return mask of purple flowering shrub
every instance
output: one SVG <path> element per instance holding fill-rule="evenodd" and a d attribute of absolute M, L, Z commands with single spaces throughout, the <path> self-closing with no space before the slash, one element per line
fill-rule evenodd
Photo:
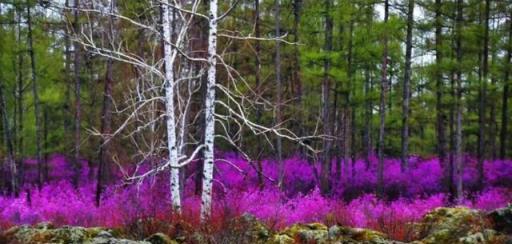
<path fill-rule="evenodd" d="M 226 153 L 215 163 L 213 219 L 219 223 L 245 213 L 253 214 L 273 228 L 279 229 L 294 223 L 319 221 L 327 223 L 372 228 L 382 231 L 397 239 L 406 239 L 410 234 L 410 223 L 419 220 L 425 213 L 434 208 L 447 205 L 448 196 L 442 184 L 442 169 L 437 158 L 422 159 L 417 157 L 411 157 L 409 170 L 405 173 L 401 172 L 399 159 L 385 159 L 385 197 L 379 200 L 374 193 L 377 184 L 376 171 L 376 159 L 371 157 L 368 168 L 365 160 L 357 160 L 356 164 L 339 162 L 341 166 L 338 174 L 338 162 L 334 161 L 331 179 L 333 190 L 329 196 L 323 196 L 318 188 L 319 165 L 296 156 L 284 160 L 285 170 L 284 183 L 281 190 L 277 186 L 278 171 L 277 162 L 270 160 L 262 160 L 263 186 L 261 186 L 255 163 L 251 164 L 234 154 Z M 169 221 L 173 218 L 170 208 L 167 174 L 150 177 L 139 184 L 122 184 L 121 174 L 114 172 L 112 182 L 105 190 L 100 206 L 96 207 L 94 202 L 96 185 L 93 168 L 89 168 L 87 162 L 83 161 L 79 186 L 76 190 L 70 182 L 74 172 L 63 155 L 53 155 L 49 162 L 49 181 L 39 190 L 35 186 L 36 166 L 33 160 L 25 160 L 25 184 L 23 190 L 18 198 L 0 195 L 0 228 L 18 224 L 32 224 L 43 221 L 50 221 L 58 225 L 104 226 L 111 227 L 125 226 L 139 219 L 150 218 Z M 488 210 L 504 206 L 512 201 L 512 160 L 485 161 L 485 188 L 481 191 L 474 191 L 477 175 L 475 159 L 466 157 L 463 186 L 467 189 L 464 205 L 479 209 Z M 197 223 L 200 206 L 200 196 L 196 195 L 196 163 L 188 166 L 183 201 L 183 218 L 190 223 Z"/>

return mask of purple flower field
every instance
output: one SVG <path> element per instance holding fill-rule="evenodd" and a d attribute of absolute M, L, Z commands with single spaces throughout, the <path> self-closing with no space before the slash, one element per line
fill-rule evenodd
<path fill-rule="evenodd" d="M 407 224 L 420 218 L 428 211 L 437 207 L 449 205 L 448 194 L 444 191 L 441 181 L 442 172 L 437 158 L 424 159 L 412 158 L 410 171 L 405 175 L 401 173 L 399 160 L 391 159 L 386 160 L 385 174 L 384 201 L 374 195 L 376 185 L 376 174 L 374 165 L 367 170 L 365 161 L 355 162 L 355 175 L 350 167 L 341 170 L 341 178 L 331 177 L 335 191 L 328 197 L 322 196 L 318 188 L 318 181 L 315 177 L 317 169 L 310 163 L 297 157 L 286 159 L 285 164 L 285 183 L 282 192 L 273 180 L 277 177 L 277 164 L 273 161 L 262 161 L 265 178 L 264 187 L 259 186 L 257 173 L 252 166 L 235 155 L 227 153 L 222 155 L 224 159 L 217 161 L 214 182 L 214 198 L 213 221 L 218 223 L 249 212 L 275 229 L 299 222 L 321 221 L 327 223 L 370 228 L 382 231 L 397 239 L 404 238 L 408 231 Z M 154 218 L 170 221 L 173 216 L 170 209 L 168 177 L 164 174 L 148 178 L 143 182 L 131 184 L 124 184 L 119 170 L 114 170 L 116 176 L 104 194 L 100 207 L 95 206 L 94 196 L 96 187 L 95 170 L 87 167 L 87 163 L 83 163 L 81 181 L 77 190 L 72 185 L 70 180 L 73 173 L 65 157 L 61 155 L 52 155 L 49 164 L 49 180 L 39 192 L 34 182 L 27 181 L 19 198 L 0 196 L 0 228 L 6 228 L 12 225 L 25 224 L 33 224 L 44 221 L 50 221 L 58 225 L 102 226 L 113 227 L 125 226 L 142 218 Z M 465 162 L 464 183 L 466 194 L 464 205 L 474 208 L 488 210 L 504 206 L 512 201 L 512 161 L 485 161 L 485 188 L 479 192 L 475 190 L 477 175 L 475 160 L 468 157 Z M 198 223 L 200 204 L 200 196 L 195 194 L 195 170 L 191 164 L 186 175 L 186 184 L 184 188 L 183 218 L 192 223 Z M 36 165 L 27 159 L 25 179 L 35 179 Z M 371 159 L 372 164 L 376 164 L 376 159 Z"/>

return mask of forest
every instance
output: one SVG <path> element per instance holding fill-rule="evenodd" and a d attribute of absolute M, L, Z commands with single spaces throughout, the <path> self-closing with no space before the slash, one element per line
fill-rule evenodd
<path fill-rule="evenodd" d="M 0 191 L 0 243 L 427 243 L 512 243 L 512 143 L 510 98 L 512 91 L 512 1 L 506 0 L 101 0 L 0 0 Z"/>

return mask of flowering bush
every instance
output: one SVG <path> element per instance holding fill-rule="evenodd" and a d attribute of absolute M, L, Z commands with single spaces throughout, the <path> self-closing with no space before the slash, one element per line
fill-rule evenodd
<path fill-rule="evenodd" d="M 384 187 L 386 198 L 380 199 L 373 194 L 377 183 L 375 170 L 376 159 L 372 158 L 368 169 L 364 160 L 358 160 L 354 165 L 342 163 L 341 178 L 335 173 L 330 177 L 334 189 L 331 195 L 323 197 L 318 188 L 318 166 L 298 157 L 292 157 L 284 161 L 285 165 L 284 185 L 281 190 L 277 187 L 278 169 L 276 162 L 269 160 L 263 160 L 264 188 L 260 187 L 258 174 L 254 166 L 233 154 L 225 154 L 216 164 L 214 191 L 213 219 L 220 221 L 238 216 L 244 213 L 253 214 L 273 228 L 280 228 L 298 222 L 323 221 L 327 223 L 372 228 L 385 232 L 398 239 L 406 239 L 410 231 L 409 224 L 419 219 L 428 211 L 437 207 L 446 205 L 448 197 L 444 191 L 441 183 L 442 177 L 442 169 L 437 158 L 426 159 L 412 158 L 408 173 L 402 173 L 400 169 L 400 161 L 395 159 L 385 159 L 385 183 Z M 0 229 L 16 224 L 32 224 L 43 221 L 50 221 L 58 225 L 104 226 L 111 227 L 127 225 L 139 219 L 152 218 L 171 222 L 171 217 L 167 175 L 160 175 L 136 185 L 120 185 L 120 177 L 105 189 L 100 207 L 94 205 L 95 182 L 87 163 L 83 162 L 80 185 L 76 190 L 69 181 L 73 175 L 70 165 L 62 155 L 53 155 L 50 161 L 49 181 L 39 191 L 33 184 L 31 177 L 36 175 L 34 161 L 26 160 L 26 183 L 19 197 L 0 196 Z M 485 161 L 485 188 L 479 192 L 468 192 L 463 204 L 470 207 L 487 210 L 501 207 L 512 201 L 512 160 Z M 182 217 L 193 223 L 197 222 L 201 199 L 195 193 L 195 165 L 191 165 L 188 170 L 189 176 L 185 184 Z M 474 186 L 477 177 L 476 164 L 474 160 L 467 158 L 463 177 L 465 186 Z M 333 173 L 337 163 L 333 162 Z"/>

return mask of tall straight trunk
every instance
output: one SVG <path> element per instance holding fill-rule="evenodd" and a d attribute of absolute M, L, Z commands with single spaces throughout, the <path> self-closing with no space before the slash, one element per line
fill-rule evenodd
<path fill-rule="evenodd" d="M 165 91 L 166 123 L 167 135 L 167 146 L 171 168 L 170 171 L 170 189 L 173 213 L 178 215 L 181 214 L 180 180 L 180 172 L 178 162 L 178 152 L 176 132 L 175 99 L 174 60 L 175 62 L 176 53 L 172 45 L 172 23 L 173 21 L 168 0 L 164 0 L 161 5 L 164 53 L 165 85 L 164 83 Z"/>
<path fill-rule="evenodd" d="M 71 108 L 71 93 L 73 81 L 71 77 L 71 61 L 72 63 L 71 50 L 70 31 L 68 28 L 64 28 L 65 33 L 64 37 L 65 51 L 65 71 L 66 87 L 64 99 L 64 111 L 66 112 L 64 118 L 64 125 L 63 123 L 64 130 L 64 134 L 66 139 L 71 139 L 67 136 L 72 134 L 72 118 L 71 113 L 72 115 Z M 69 8 L 69 0 L 65 0 L 65 8 Z M 65 9 L 65 14 L 67 15 L 69 11 Z M 67 150 L 71 151 L 73 149 L 66 147 Z"/>
<path fill-rule="evenodd" d="M 322 88 L 322 110 L 323 132 L 325 137 L 331 134 L 330 120 L 329 118 L 330 110 L 329 106 L 330 82 L 329 72 L 330 70 L 330 65 L 331 65 L 329 56 L 332 49 L 332 43 L 333 23 L 332 18 L 330 14 L 331 9 L 331 0 L 325 0 L 325 38 L 324 49 L 325 55 L 324 60 Z M 321 179 L 321 189 L 322 193 L 327 194 L 330 190 L 329 176 L 330 174 L 330 156 L 331 138 L 323 138 L 323 149 Z"/>
<path fill-rule="evenodd" d="M 101 196 L 104 180 L 108 179 L 109 166 L 107 164 L 110 156 L 109 151 L 109 141 L 111 132 L 112 108 L 112 94 L 113 72 L 113 60 L 109 57 L 107 60 L 104 84 L 103 101 L 101 121 L 101 134 L 102 134 L 98 159 L 99 160 L 97 172 L 97 183 L 95 200 L 98 207 L 100 204 Z M 114 10 L 116 5 L 115 0 L 111 0 L 109 8 L 110 13 L 108 27 L 109 34 L 107 36 L 112 42 L 115 37 L 113 23 L 114 20 L 112 14 L 114 14 Z"/>
<path fill-rule="evenodd" d="M 18 112 L 17 113 L 17 139 L 16 150 L 18 155 L 16 158 L 16 164 L 18 165 L 19 169 L 18 181 L 19 185 L 23 185 L 23 174 L 24 176 L 23 167 L 24 141 L 23 131 L 24 131 L 23 121 L 24 109 L 24 81 L 23 71 L 24 55 L 20 52 L 17 56 L 17 90 L 16 103 Z M 21 35 L 22 34 L 21 27 L 21 13 L 17 11 L 18 32 L 17 41 L 20 46 L 22 38 Z"/>
<path fill-rule="evenodd" d="M 39 190 L 41 188 L 43 183 L 42 164 L 41 139 L 41 134 L 40 111 L 40 104 L 38 90 L 38 86 L 36 68 L 34 49 L 33 44 L 32 29 L 32 25 L 31 6 L 27 1 L 27 19 L 28 35 L 29 53 L 31 61 L 32 94 L 34 101 L 34 108 L 35 126 L 36 148 L 36 157 L 38 168 L 38 178 L 37 176 Z"/>
<path fill-rule="evenodd" d="M 371 168 L 370 167 L 370 157 L 372 152 L 371 139 L 372 134 L 371 133 L 372 108 L 373 106 L 371 102 L 371 91 L 370 87 L 372 82 L 371 79 L 370 68 L 366 67 L 364 72 L 365 80 L 364 86 L 365 108 L 365 115 L 364 113 L 365 121 L 364 132 L 363 137 L 364 157 L 367 169 Z"/>
<path fill-rule="evenodd" d="M 202 223 L 207 223 L 210 219 L 211 215 L 212 195 L 213 172 L 214 162 L 214 149 L 215 121 L 214 117 L 215 101 L 216 73 L 216 66 L 217 62 L 216 58 L 217 52 L 217 14 L 218 4 L 217 0 L 211 0 L 209 6 L 209 24 L 208 47 L 208 66 L 207 87 L 205 103 L 205 148 L 204 152 L 203 179 L 203 183 L 201 201 L 201 214 L 200 218 Z"/>
<path fill-rule="evenodd" d="M 456 188 L 456 197 L 457 203 L 461 203 L 463 199 L 463 160 L 462 137 L 462 36 L 463 14 L 463 0 L 457 0 L 457 12 L 455 33 L 456 37 L 456 59 L 457 63 L 456 80 L 456 105 L 455 146 Z"/>
<path fill-rule="evenodd" d="M 442 53 L 442 24 L 443 22 L 441 10 L 442 8 L 442 4 L 441 0 L 435 0 L 435 31 L 436 65 L 436 74 L 435 72 L 436 80 L 436 123 L 437 145 L 437 151 L 441 167 L 443 167 L 444 181 L 445 186 L 449 189 L 452 189 L 453 180 L 450 173 L 450 167 L 446 163 L 446 152 L 447 148 L 445 126 L 445 116 L 443 98 L 444 86 L 443 82 L 442 59 L 443 58 Z"/>
<path fill-rule="evenodd" d="M 371 64 L 368 62 L 365 66 L 364 76 L 365 78 L 364 88 L 365 106 L 365 120 L 363 140 L 364 152 L 364 157 L 366 166 L 366 170 L 370 168 L 370 157 L 373 153 L 372 136 L 372 127 L 373 101 L 372 96 L 373 84 L 371 70 Z M 370 5 L 367 9 L 365 14 L 368 22 L 366 24 L 366 34 L 370 35 L 372 30 L 371 25 L 373 21 L 373 5 Z"/>
<path fill-rule="evenodd" d="M 484 42 L 482 62 L 481 64 L 482 76 L 479 80 L 479 114 L 478 123 L 479 121 L 478 144 L 477 156 L 478 162 L 477 161 L 478 177 L 478 186 L 483 188 L 484 178 L 484 161 L 486 148 L 485 146 L 486 142 L 485 133 L 486 125 L 485 121 L 486 111 L 486 104 L 485 104 L 487 88 L 488 69 L 489 35 L 489 22 L 490 0 L 485 1 L 484 38 Z"/>
<path fill-rule="evenodd" d="M 80 65 L 80 55 L 81 55 L 79 43 L 75 42 L 74 45 L 74 57 L 73 62 L 75 89 L 75 102 L 74 125 L 74 145 L 73 168 L 74 168 L 73 185 L 78 188 L 81 169 L 80 158 L 80 148 L 81 136 L 80 132 L 81 126 L 81 88 Z M 74 14 L 73 26 L 74 34 L 78 36 L 81 31 L 79 21 L 79 16 L 80 0 L 74 0 Z"/>
<path fill-rule="evenodd" d="M 255 38 L 256 36 L 255 45 L 255 53 L 256 51 L 255 64 L 256 68 L 255 73 L 255 82 L 257 95 L 261 97 L 260 85 L 261 87 L 261 62 L 260 58 L 261 46 L 260 41 L 257 39 L 260 38 L 260 3 L 259 5 L 260 0 L 254 0 L 255 8 Z M 262 162 L 258 155 L 256 159 L 258 179 L 258 184 L 261 190 L 264 186 L 264 180 L 262 172 L 263 170 Z M 256 123 L 259 123 L 261 119 L 262 113 L 260 106 L 256 104 Z M 257 154 L 260 155 L 263 149 L 259 143 L 257 149 Z"/>
<path fill-rule="evenodd" d="M 509 31 L 507 51 L 506 61 L 506 65 L 504 69 L 504 85 L 502 99 L 501 123 L 500 136 L 500 152 L 499 157 L 504 160 L 507 155 L 507 146 L 508 128 L 509 118 L 508 107 L 509 103 L 508 99 L 510 86 L 510 80 L 509 82 L 512 54 L 512 13 L 511 11 L 509 21 Z"/>
<path fill-rule="evenodd" d="M 43 168 L 43 179 L 45 182 L 48 181 L 49 169 L 49 142 L 48 138 L 49 128 L 49 118 L 48 105 L 44 104 L 43 105 L 43 159 L 44 163 Z"/>
<path fill-rule="evenodd" d="M 346 117 L 350 118 L 346 124 L 346 133 L 345 138 L 347 138 L 349 142 L 346 149 L 348 152 L 346 157 L 350 156 L 351 168 L 351 176 L 355 175 L 355 137 L 355 110 L 356 106 L 353 106 L 353 100 L 352 98 L 354 90 L 353 71 L 353 40 L 354 22 L 352 14 L 350 17 L 348 42 L 347 63 L 347 69 L 348 91 L 346 91 L 345 104 L 346 108 L 347 106 L 346 113 L 347 113 Z M 347 158 L 347 162 L 349 161 Z"/>
<path fill-rule="evenodd" d="M 383 47 L 384 46 L 382 62 L 382 68 L 380 90 L 380 97 L 379 112 L 380 118 L 379 131 L 378 154 L 378 167 L 377 171 L 378 175 L 377 190 L 377 194 L 381 197 L 383 193 L 384 177 L 384 150 L 385 128 L 385 109 L 386 94 L 388 87 L 387 71 L 388 59 L 388 37 L 386 33 L 384 35 Z M 384 23 L 387 24 L 389 15 L 389 4 L 388 0 L 385 0 L 384 5 Z"/>
<path fill-rule="evenodd" d="M 300 62 L 300 56 L 299 45 L 293 45 L 293 62 L 292 81 L 294 84 L 294 89 L 293 93 L 295 97 L 296 105 L 298 109 L 298 119 L 297 117 L 298 134 L 301 136 L 306 134 L 304 126 L 303 105 L 302 96 L 303 92 L 302 83 L 300 75 L 300 69 L 301 71 Z M 299 43 L 299 28 L 301 13 L 302 0 L 293 0 L 293 27 L 292 25 L 293 39 L 294 43 Z M 304 150 L 303 147 L 300 147 L 301 154 L 304 154 Z"/>
<path fill-rule="evenodd" d="M 497 103 L 491 102 L 489 104 L 490 108 L 489 111 L 489 128 L 488 126 L 489 134 L 489 138 L 490 156 L 493 161 L 496 160 L 498 154 L 497 141 L 497 137 L 498 129 L 496 117 L 496 107 Z M 488 43 L 490 40 L 489 33 L 491 26 L 495 26 L 497 20 L 490 15 L 492 6 L 489 0 L 486 3 L 488 7 L 486 10 L 487 19 L 486 17 L 487 24 L 486 31 L 486 39 Z M 496 75 L 492 72 L 490 72 L 491 89 L 489 97 L 497 97 L 496 88 L 497 79 Z M 486 68 L 486 72 L 489 72 L 490 68 L 495 66 L 496 59 L 497 55 L 496 51 L 493 51 L 494 48 L 488 45 L 492 45 L 491 41 L 490 44 L 485 46 L 491 50 L 491 54 L 487 54 L 491 56 L 491 64 Z M 487 23 L 492 19 L 494 21 L 491 23 Z"/>
<path fill-rule="evenodd" d="M 335 86 L 335 91 L 333 101 L 334 119 L 333 117 L 332 135 L 336 136 L 334 148 L 335 152 L 335 156 L 334 154 L 335 160 L 335 176 L 336 174 L 335 181 L 341 181 L 342 171 L 342 163 L 341 156 L 344 152 L 344 144 L 345 138 L 343 138 L 344 132 L 344 125 L 343 127 L 344 122 L 343 111 L 338 110 L 338 96 L 339 90 L 337 82 Z M 333 182 L 334 185 L 338 182 Z"/>
<path fill-rule="evenodd" d="M 10 123 L 9 124 L 8 111 L 6 101 L 4 93 L 5 88 L 4 86 L 5 82 L 0 80 L 0 112 L 2 120 L 4 137 L 4 141 L 6 149 L 7 156 L 7 163 L 9 168 L 10 174 L 10 183 L 11 187 L 10 191 L 13 195 L 17 197 L 19 192 L 17 182 L 17 170 L 16 163 L 14 159 L 14 150 L 12 133 Z"/>
<path fill-rule="evenodd" d="M 277 85 L 276 90 L 276 125 L 280 126 L 282 122 L 282 92 L 281 69 L 281 50 L 279 41 L 276 42 L 275 59 L 275 69 L 276 81 Z M 279 175 L 278 184 L 281 189 L 283 187 L 284 173 L 284 163 L 282 157 L 282 138 L 278 135 L 276 139 L 276 144 L 277 156 L 279 168 Z M 275 20 L 276 18 L 275 30 L 276 38 L 279 38 L 281 34 L 280 13 L 281 4 L 280 0 L 275 0 Z"/>
<path fill-rule="evenodd" d="M 408 4 L 407 25 L 406 47 L 405 62 L 404 78 L 403 85 L 403 97 L 402 120 L 402 139 L 401 168 L 403 172 L 407 171 L 409 164 L 408 158 L 409 150 L 409 115 L 410 93 L 410 83 L 412 71 L 411 65 L 412 49 L 412 34 L 414 22 L 414 7 L 415 3 L 414 0 L 409 0 Z"/>

